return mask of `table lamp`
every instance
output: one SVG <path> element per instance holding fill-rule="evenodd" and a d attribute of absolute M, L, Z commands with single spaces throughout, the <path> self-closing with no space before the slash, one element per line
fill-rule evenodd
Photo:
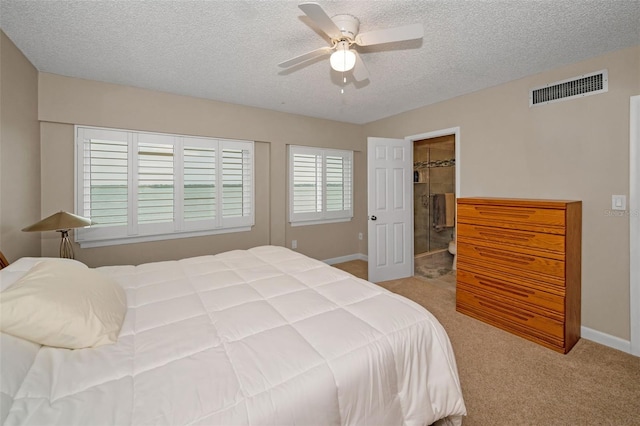
<path fill-rule="evenodd" d="M 64 211 L 60 211 L 34 224 L 22 229 L 22 231 L 31 232 L 52 231 L 54 230 L 61 233 L 62 240 L 61 240 L 59 257 L 74 259 L 74 254 L 71 242 L 68 233 L 71 229 L 76 228 L 85 227 L 92 224 L 91 220 L 86 218 L 69 213 Z"/>

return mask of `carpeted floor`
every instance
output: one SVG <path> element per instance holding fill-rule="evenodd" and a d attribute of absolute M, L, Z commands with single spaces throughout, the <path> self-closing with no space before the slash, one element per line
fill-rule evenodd
<path fill-rule="evenodd" d="M 560 354 L 459 313 L 455 311 L 455 276 L 454 272 L 436 279 L 415 277 L 379 283 L 382 287 L 411 299 L 425 307 L 435 315 L 447 330 L 453 346 L 468 414 L 464 421 L 464 426 L 479 425 L 640 425 L 640 358 L 582 339 L 576 345 L 567 355 Z M 353 261 L 335 266 L 366 279 L 366 261 Z"/>

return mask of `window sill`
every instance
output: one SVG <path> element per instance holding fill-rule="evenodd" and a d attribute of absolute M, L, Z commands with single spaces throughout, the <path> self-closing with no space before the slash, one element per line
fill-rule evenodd
<path fill-rule="evenodd" d="M 195 237 L 215 235 L 239 232 L 246 232 L 252 230 L 252 226 L 211 230 L 182 232 L 176 233 L 155 235 L 137 236 L 123 237 L 110 239 L 94 240 L 83 240 L 79 241 L 76 237 L 76 241 L 80 246 L 82 248 L 93 248 L 107 246 L 128 244 L 159 241 Z"/>
<path fill-rule="evenodd" d="M 305 226 L 309 225 L 330 224 L 334 223 L 347 222 L 351 221 L 352 219 L 350 216 L 349 218 L 327 219 L 316 220 L 302 221 L 290 222 L 290 225 L 293 227 Z"/>

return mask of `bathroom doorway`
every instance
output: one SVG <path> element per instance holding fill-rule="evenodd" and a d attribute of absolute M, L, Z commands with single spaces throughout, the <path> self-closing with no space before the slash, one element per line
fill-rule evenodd
<path fill-rule="evenodd" d="M 417 140 L 413 140 L 414 190 L 414 264 L 415 274 L 429 278 L 436 278 L 451 272 L 453 265 L 453 256 L 450 252 L 449 247 L 455 236 L 456 153 L 456 134 L 445 135 Z"/>

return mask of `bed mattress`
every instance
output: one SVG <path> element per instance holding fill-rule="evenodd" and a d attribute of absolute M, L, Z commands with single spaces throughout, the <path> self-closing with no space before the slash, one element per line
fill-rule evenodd
<path fill-rule="evenodd" d="M 208 256 L 139 265 L 102 267 L 97 270 L 114 278 L 127 292 L 128 310 L 117 343 L 96 348 L 72 350 L 44 347 L 2 333 L 1 419 L 8 425 L 144 425 L 148 424 L 257 425 L 428 425 L 439 421 L 458 425 L 466 413 L 453 352 L 447 334 L 434 316 L 416 303 L 319 261 L 282 247 L 265 246 Z M 27 257 L 0 271 L 3 290 L 40 260 Z"/>

